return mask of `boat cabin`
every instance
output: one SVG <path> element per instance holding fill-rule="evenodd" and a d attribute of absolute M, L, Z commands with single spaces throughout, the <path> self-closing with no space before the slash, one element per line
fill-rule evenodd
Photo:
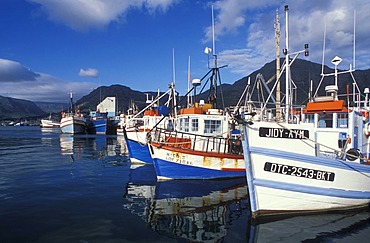
<path fill-rule="evenodd" d="M 348 108 L 345 100 L 338 100 L 337 93 L 337 86 L 331 85 L 324 88 L 327 92 L 327 96 L 316 97 L 307 103 L 306 107 L 302 109 L 302 114 L 301 121 L 304 123 L 312 123 L 316 132 L 316 141 L 319 153 L 318 156 L 334 158 L 340 156 L 341 152 L 352 153 L 358 153 L 358 151 L 364 151 L 367 140 L 363 132 L 366 125 L 364 117 L 359 108 L 356 107 Z M 320 144 L 326 144 L 325 148 Z M 347 160 L 352 160 L 349 156 Z"/>

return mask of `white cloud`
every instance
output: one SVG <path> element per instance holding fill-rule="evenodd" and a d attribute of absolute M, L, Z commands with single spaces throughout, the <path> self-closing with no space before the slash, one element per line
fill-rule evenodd
<path fill-rule="evenodd" d="M 40 75 L 21 65 L 21 64 L 14 61 L 9 60 L 0 58 L 0 82 L 14 82 L 29 81 L 33 81 L 37 79 Z"/>
<path fill-rule="evenodd" d="M 2 96 L 35 101 L 58 102 L 63 102 L 68 101 L 69 97 L 68 95 L 71 90 L 75 93 L 76 99 L 80 98 L 88 93 L 98 86 L 97 84 L 92 82 L 78 82 L 61 80 L 50 75 L 41 73 L 34 72 L 17 62 L 0 58 L 0 80 L 1 84 L 0 95 Z"/>
<path fill-rule="evenodd" d="M 84 82 L 64 81 L 47 74 L 40 74 L 36 81 L 30 82 L 25 81 L 16 83 L 3 83 L 0 93 L 1 96 L 9 97 L 28 100 L 34 101 L 55 102 L 59 102 L 66 103 L 69 99 L 69 94 L 72 90 L 76 101 L 83 96 L 90 92 L 98 86 L 92 82 Z"/>
<path fill-rule="evenodd" d="M 325 64 L 332 66 L 330 62 L 333 57 L 339 54 L 343 59 L 340 69 L 348 69 L 353 60 L 353 38 L 354 30 L 353 26 L 354 10 L 356 10 L 356 69 L 367 68 L 370 54 L 366 53 L 368 42 L 370 38 L 370 21 L 367 21 L 370 17 L 370 2 L 366 0 L 356 0 L 352 1 L 338 0 L 321 1 L 317 0 L 309 1 L 297 1 L 289 0 L 285 2 L 289 7 L 289 48 L 292 52 L 302 50 L 305 43 L 310 44 L 310 56 L 306 59 L 320 64 L 322 59 L 323 40 L 325 21 L 327 26 L 325 60 Z M 225 38 L 231 36 L 245 39 L 245 43 L 237 48 L 223 50 L 218 55 L 224 64 L 228 64 L 232 72 L 247 75 L 263 66 L 267 62 L 272 61 L 275 57 L 274 21 L 276 9 L 279 10 L 281 25 L 281 51 L 285 45 L 285 18 L 284 5 L 279 2 L 267 0 L 254 1 L 232 0 L 220 0 L 215 3 L 216 33 L 220 42 Z M 211 36 L 210 27 L 205 32 L 205 39 L 210 40 Z"/>
<path fill-rule="evenodd" d="M 175 4 L 178 0 L 108 0 L 110 1 L 102 0 L 65 0 L 61 1 L 39 0 L 28 0 L 41 5 L 41 11 L 47 14 L 48 18 L 53 21 L 63 24 L 77 31 L 86 31 L 92 28 L 101 28 L 112 22 L 120 22 L 124 17 L 128 10 L 134 8 L 140 9 L 142 7 L 146 8 L 151 13 L 155 12 L 158 9 L 164 12 L 168 10 L 171 5 Z"/>
<path fill-rule="evenodd" d="M 95 78 L 99 76 L 99 73 L 97 69 L 91 68 L 86 69 L 86 70 L 81 68 L 79 72 L 79 76 L 84 77 L 91 77 Z"/>

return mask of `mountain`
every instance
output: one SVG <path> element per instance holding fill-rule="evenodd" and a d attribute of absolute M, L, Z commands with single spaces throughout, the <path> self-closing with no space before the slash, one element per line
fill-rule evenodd
<path fill-rule="evenodd" d="M 295 96 L 294 97 L 295 104 L 301 105 L 308 101 L 308 96 L 311 79 L 313 83 L 313 92 L 315 92 L 321 79 L 321 73 L 322 65 L 301 59 L 297 59 L 291 66 L 291 77 L 297 87 L 294 92 Z M 262 74 L 266 82 L 267 81 L 276 74 L 276 60 L 266 64 L 260 69 L 255 71 L 249 75 L 237 81 L 231 85 L 222 85 L 222 89 L 225 99 L 225 106 L 231 106 L 237 103 L 248 82 L 248 78 L 250 77 L 252 87 L 254 85 L 257 74 Z M 358 70 L 353 73 L 355 79 L 359 87 L 362 93 L 366 87 L 370 87 L 367 80 L 370 80 L 370 69 L 365 70 Z M 339 93 L 346 93 L 346 86 L 349 85 L 350 91 L 351 93 L 353 80 L 350 73 L 346 74 L 342 74 L 338 79 L 338 83 Z M 319 94 L 324 95 L 324 87 L 328 85 L 334 84 L 334 76 L 324 78 Z M 285 92 L 285 73 L 283 73 L 280 79 L 281 81 L 281 93 L 286 93 Z M 328 66 L 324 66 L 324 73 L 333 73 L 334 69 L 329 68 Z M 269 85 L 270 90 L 271 89 L 276 80 L 275 77 Z M 256 95 L 252 98 L 255 100 L 259 98 Z M 219 90 L 218 97 L 220 97 L 220 88 Z M 265 92 L 265 99 L 268 94 Z M 283 63 L 283 58 L 280 63 Z M 338 70 L 339 72 L 344 70 Z M 283 94 L 281 96 L 283 99 Z M 275 92 L 273 92 L 274 96 Z"/>
<path fill-rule="evenodd" d="M 36 105 L 45 112 L 48 113 L 59 113 L 63 110 L 67 108 L 69 104 L 67 103 L 61 103 L 43 102 L 35 102 Z"/>
<path fill-rule="evenodd" d="M 30 101 L 0 96 L 0 118 L 5 120 L 6 119 L 15 119 L 33 117 L 41 116 L 45 115 L 45 112 L 41 109 L 34 103 Z"/>
<path fill-rule="evenodd" d="M 115 84 L 110 86 L 102 86 L 94 90 L 89 94 L 83 97 L 76 102 L 76 105 L 80 107 L 81 112 L 84 114 L 88 114 L 90 110 L 96 110 L 96 106 L 103 100 L 107 97 L 116 97 L 117 106 L 116 110 L 120 113 L 124 113 L 128 108 L 130 100 L 134 100 L 136 104 L 140 109 L 144 108 L 147 104 L 145 103 L 146 99 L 146 94 L 149 94 L 149 98 L 158 96 L 156 92 L 146 92 L 136 91 L 126 86 L 120 85 Z"/>
<path fill-rule="evenodd" d="M 139 109 L 146 107 L 146 94 L 149 94 L 149 98 L 157 96 L 157 92 L 144 92 L 133 90 L 126 86 L 116 84 L 109 86 L 102 86 L 94 90 L 77 101 L 76 105 L 80 107 L 82 113 L 86 115 L 91 110 L 96 110 L 96 107 L 105 97 L 110 96 L 116 97 L 117 105 L 117 111 L 122 114 L 127 110 L 131 100 L 134 100 Z M 69 107 L 65 104 L 35 103 L 29 101 L 10 98 L 0 96 L 0 119 L 4 119 L 9 118 L 14 119 L 19 118 L 47 116 L 51 112 L 56 112 L 55 116 L 60 116 L 60 111 Z M 315 91 L 321 79 L 321 74 L 322 65 L 297 58 L 291 67 L 292 78 L 296 86 L 294 98 L 295 104 L 300 105 L 305 103 L 308 99 L 309 88 L 312 80 L 313 84 L 313 91 Z M 221 93 L 223 94 L 225 107 L 236 105 L 248 82 L 249 76 L 251 80 L 251 86 L 253 87 L 258 73 L 267 81 L 276 74 L 276 62 L 273 60 L 249 75 L 238 80 L 232 84 L 223 84 L 217 88 L 218 105 L 221 109 Z M 362 93 L 365 87 L 369 87 L 368 82 L 370 79 L 370 69 L 365 70 L 358 70 L 353 73 Z M 345 93 L 348 84 L 352 94 L 352 85 L 353 81 L 350 74 L 345 74 L 340 76 L 338 83 L 339 93 Z M 321 87 L 334 83 L 334 75 L 326 78 Z M 197 94 L 197 98 L 208 100 L 208 86 L 203 93 Z M 281 78 L 281 87 L 282 99 L 285 92 L 285 73 Z M 332 73 L 335 71 L 325 65 L 323 73 Z M 262 99 L 264 97 L 255 95 L 252 100 Z M 269 85 L 270 90 L 275 81 L 274 77 Z M 186 99 L 184 99 L 180 106 L 185 106 Z M 264 99 L 269 95 L 265 92 Z M 198 88 L 197 93 L 202 89 Z M 222 69 L 221 71 L 221 79 L 222 77 Z M 283 63 L 283 58 L 280 63 Z M 320 95 L 324 94 L 321 91 Z"/>

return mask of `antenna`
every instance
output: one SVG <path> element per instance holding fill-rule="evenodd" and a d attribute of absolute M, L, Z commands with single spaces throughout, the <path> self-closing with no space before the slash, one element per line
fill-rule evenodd
<path fill-rule="evenodd" d="M 172 55 L 173 69 L 173 83 L 175 84 L 176 77 L 175 72 L 175 52 L 174 47 L 172 51 Z"/>
<path fill-rule="evenodd" d="M 354 41 L 353 48 L 353 72 L 355 69 L 355 54 L 356 38 L 355 39 L 356 35 L 356 10 L 354 10 L 354 35 L 353 39 L 354 37 L 353 43 Z"/>
<path fill-rule="evenodd" d="M 324 34 L 323 47 L 322 62 L 322 69 L 321 76 L 325 75 L 324 74 L 324 62 L 325 56 L 326 40 L 326 21 L 325 19 L 324 30 Z"/>
<path fill-rule="evenodd" d="M 213 46 L 212 45 L 213 49 L 213 55 L 216 56 L 215 43 L 215 31 L 214 16 L 214 12 L 213 3 L 212 5 L 212 32 Z"/>

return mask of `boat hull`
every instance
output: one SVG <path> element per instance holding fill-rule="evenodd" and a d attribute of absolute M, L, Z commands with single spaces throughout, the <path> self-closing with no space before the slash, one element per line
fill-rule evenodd
<path fill-rule="evenodd" d="M 51 120 L 42 119 L 41 121 L 41 125 L 39 125 L 43 128 L 58 128 L 60 127 L 60 123 L 56 122 L 55 122 Z"/>
<path fill-rule="evenodd" d="M 86 129 L 86 124 L 83 119 L 84 118 L 78 117 L 66 117 L 61 119 L 60 126 L 62 133 L 73 134 L 84 134 Z"/>
<path fill-rule="evenodd" d="M 188 149 L 186 150 L 169 146 L 163 146 L 153 143 L 150 146 L 150 150 L 152 157 L 158 180 L 183 179 L 219 179 L 243 177 L 245 176 L 245 166 L 243 158 L 243 155 L 230 155 L 207 152 L 193 151 Z"/>
<path fill-rule="evenodd" d="M 148 145 L 130 139 L 126 139 L 126 142 L 129 154 L 130 159 L 132 163 L 153 163 L 153 161 L 150 154 Z"/>
<path fill-rule="evenodd" d="M 264 138 L 258 137 L 258 126 L 253 126 L 253 129 L 248 129 L 248 135 L 253 146 L 249 146 L 249 143 L 246 138 L 243 142 L 248 185 L 250 193 L 251 209 L 253 217 L 277 215 L 282 214 L 304 214 L 313 212 L 343 210 L 369 206 L 370 200 L 370 186 L 369 182 L 370 174 L 370 166 L 358 163 L 329 158 L 319 157 L 310 154 L 315 152 L 315 147 L 307 140 L 301 139 L 291 140 L 285 143 L 294 142 L 295 146 L 288 147 L 284 150 L 280 149 L 273 149 L 284 143 L 281 139 L 274 137 L 274 143 L 261 142 Z M 304 146 L 312 146 L 312 151 L 306 154 L 300 153 Z"/>
<path fill-rule="evenodd" d="M 90 134 L 103 134 L 112 135 L 116 134 L 116 130 L 114 121 L 113 120 L 101 119 L 95 119 L 90 120 L 87 128 L 87 132 Z"/>

